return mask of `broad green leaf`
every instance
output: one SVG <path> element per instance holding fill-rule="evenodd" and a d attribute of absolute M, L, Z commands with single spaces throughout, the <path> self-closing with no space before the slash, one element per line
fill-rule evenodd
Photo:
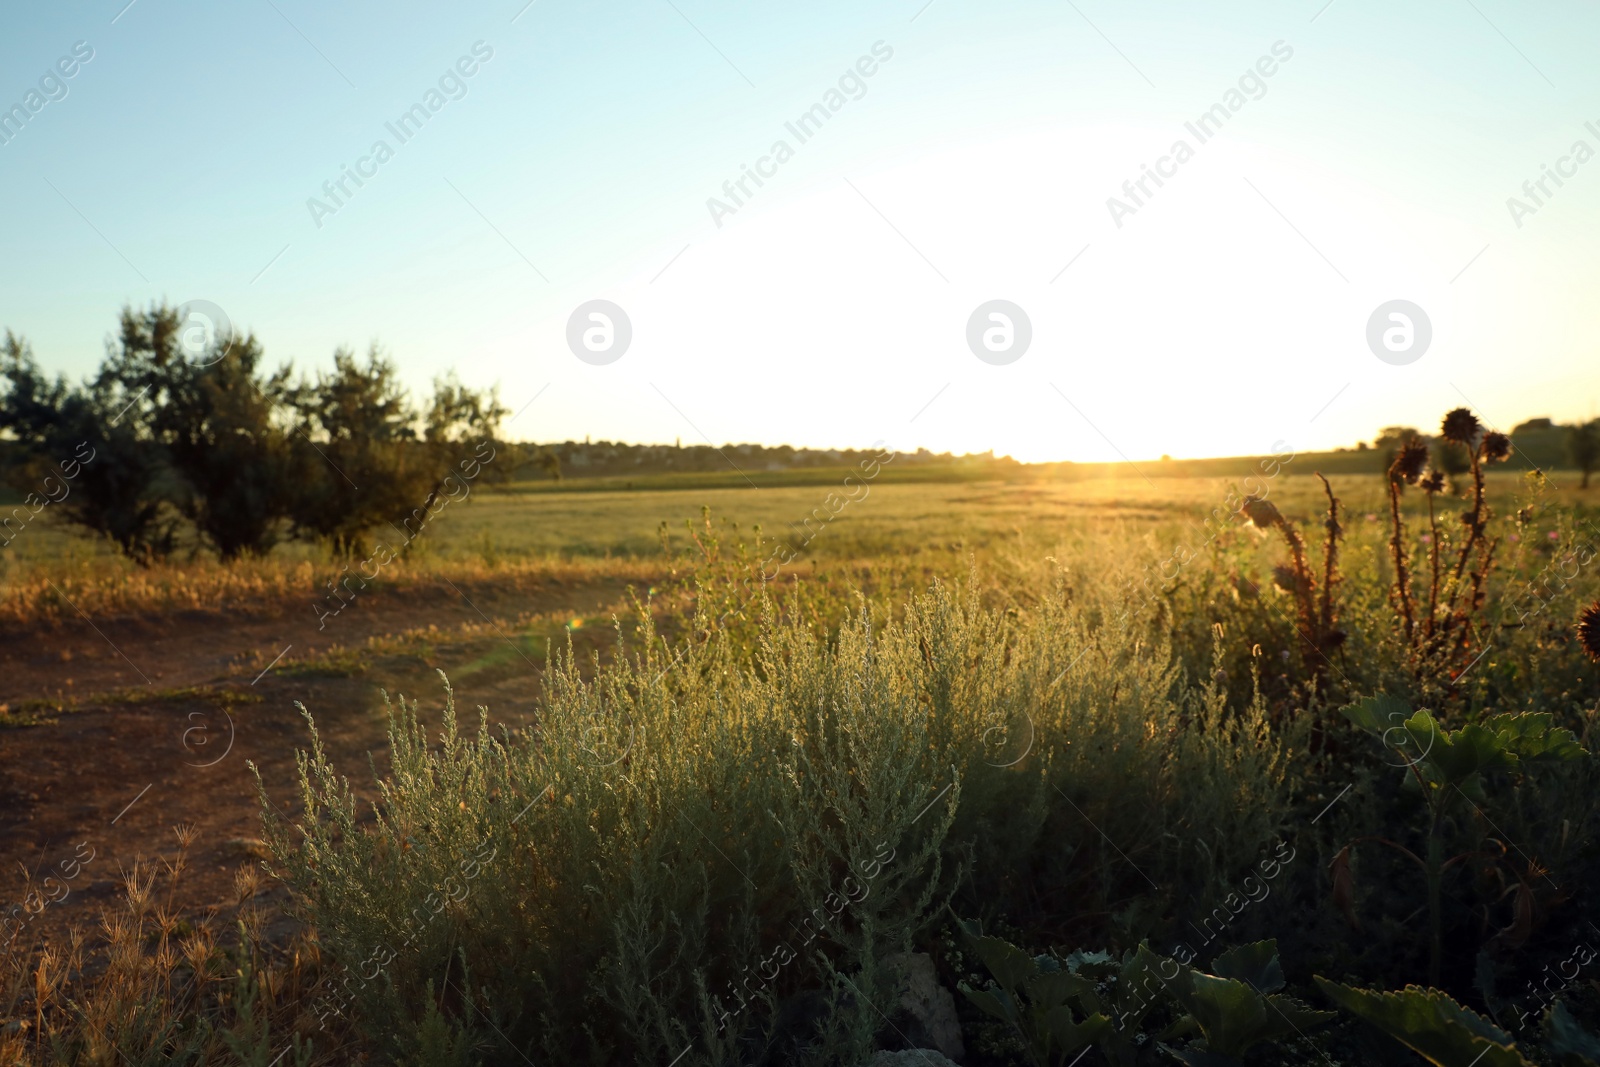
<path fill-rule="evenodd" d="M 1315 982 L 1331 1000 L 1440 1067 L 1532 1067 L 1516 1048 L 1509 1035 L 1475 1013 L 1459 1005 L 1442 991 L 1412 985 L 1401 991 L 1386 992 L 1353 988 L 1315 976 Z"/>
<path fill-rule="evenodd" d="M 1067 968 L 1075 973 L 1083 973 L 1098 980 L 1102 980 L 1115 976 L 1120 969 L 1120 964 L 1110 953 L 1102 951 L 1085 951 L 1077 950 L 1067 955 L 1065 959 Z"/>
<path fill-rule="evenodd" d="M 1294 998 L 1284 994 L 1274 994 L 1265 998 L 1268 1006 L 1266 1032 L 1261 1035 L 1261 1040 L 1276 1040 L 1302 1034 L 1309 1029 L 1320 1026 L 1337 1018 L 1337 1013 L 1309 1008 Z"/>
<path fill-rule="evenodd" d="M 1403 724 L 1411 714 L 1411 709 L 1405 702 L 1396 698 L 1381 694 L 1366 698 L 1355 704 L 1348 705 L 1340 709 L 1341 714 L 1356 726 L 1381 738 L 1388 731 Z"/>
<path fill-rule="evenodd" d="M 1104 1015 L 1095 1015 L 1078 1022 L 1069 1008 L 1059 1007 L 1044 1014 L 1044 1021 L 1056 1049 L 1068 1055 L 1075 1053 L 1091 1042 L 1097 1041 L 1111 1026 L 1110 1020 Z"/>
<path fill-rule="evenodd" d="M 1034 975 L 1028 982 L 1025 988 L 1030 999 L 1041 1008 L 1049 1009 L 1066 1004 L 1070 998 L 1092 990 L 1094 983 L 1089 979 L 1063 970 Z"/>
<path fill-rule="evenodd" d="M 1221 954 L 1211 964 L 1211 971 L 1218 976 L 1241 980 L 1258 992 L 1264 994 L 1275 992 L 1284 988 L 1285 982 L 1275 939 L 1238 946 Z"/>
<path fill-rule="evenodd" d="M 1460 785 L 1475 774 L 1495 770 L 1514 770 L 1519 762 L 1516 754 L 1509 750 L 1500 735 L 1478 724 L 1469 724 L 1460 729 L 1437 737 L 1423 760 L 1444 784 Z M 1412 729 L 1412 721 L 1407 722 L 1407 732 L 1417 736 Z M 1433 729 L 1437 728 L 1430 716 L 1426 724 Z M 1427 714 L 1420 711 L 1413 721 Z"/>
<path fill-rule="evenodd" d="M 1500 737 L 1506 748 L 1525 760 L 1543 759 L 1553 761 L 1564 761 L 1578 758 L 1586 754 L 1575 735 L 1567 729 L 1554 727 L 1551 713 L 1533 713 L 1511 714 L 1492 716 L 1482 724 Z"/>
<path fill-rule="evenodd" d="M 1014 993 L 1023 987 L 1029 977 L 1036 973 L 1037 967 L 1035 961 L 1020 949 L 999 938 L 973 935 L 969 933 L 967 937 L 968 944 L 1002 987 Z"/>
<path fill-rule="evenodd" d="M 1181 1001 L 1180 990 L 1186 995 L 1189 988 L 1189 970 L 1176 962 L 1154 953 L 1142 943 L 1137 950 L 1126 957 L 1117 978 L 1112 997 L 1112 1015 L 1117 1021 L 1119 1029 L 1135 1029 L 1151 1008 L 1164 997 L 1170 995 Z"/>
<path fill-rule="evenodd" d="M 964 983 L 959 983 L 958 988 L 975 1006 L 997 1019 L 1006 1022 L 1016 1022 L 1014 1003 L 1003 989 L 994 991 L 976 990 Z"/>
<path fill-rule="evenodd" d="M 1199 1024 L 1204 1034 L 1208 1052 L 1239 1057 L 1263 1035 L 1267 1027 L 1268 1009 L 1264 998 L 1243 981 L 1195 972 L 1192 976 L 1190 996 L 1183 998 L 1184 1006 Z"/>
<path fill-rule="evenodd" d="M 1544 1016 L 1545 1047 L 1566 1065 L 1591 1065 L 1600 1063 L 1600 1039 L 1583 1028 L 1570 1014 L 1562 1001 L 1557 1000 Z"/>
<path fill-rule="evenodd" d="M 1232 1057 L 1197 1049 L 1174 1049 L 1162 1043 L 1159 1047 L 1177 1059 L 1191 1067 L 1240 1067 L 1240 1061 Z"/>

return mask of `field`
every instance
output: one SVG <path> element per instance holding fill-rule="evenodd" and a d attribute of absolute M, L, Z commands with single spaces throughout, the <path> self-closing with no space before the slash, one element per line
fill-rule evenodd
<path fill-rule="evenodd" d="M 1379 474 L 1338 474 L 1326 491 L 1303 458 L 1249 478 L 1142 476 L 845 481 L 844 469 L 753 488 L 738 478 L 479 488 L 376 574 L 299 544 L 228 565 L 200 556 L 141 569 L 43 517 L 0 555 L 0 844 L 13 911 L 0 986 L 0 1062 L 492 1063 L 865 1063 L 876 1048 L 955 1047 L 901 994 L 908 953 L 927 954 L 968 1064 L 1171 1062 L 1163 1044 L 1192 1064 L 1417 1062 L 1380 1030 L 1435 1049 L 1439 1064 L 1559 1062 L 1552 1026 L 1597 1027 L 1600 987 L 1578 958 L 1600 912 L 1586 890 L 1600 873 L 1593 750 L 1600 674 L 1574 637 L 1574 619 L 1599 596 L 1595 494 L 1510 464 L 1487 476 L 1492 566 L 1473 556 L 1443 593 L 1466 601 L 1455 638 L 1418 650 L 1400 623 L 1388 488 Z M 1315 979 L 1368 990 L 1434 986 L 1497 1024 L 1506 1042 L 1439 1022 L 1422 1038 Z M 1420 619 L 1433 549 L 1466 547 L 1465 497 L 1406 490 L 1404 551 Z M 1338 561 L 1324 560 L 1329 491 L 1339 499 Z M 1170 970 L 1161 992 L 1132 1005 L 1136 977 Z M 1554 968 L 1563 1016 L 1542 1023 L 1558 996 L 1537 983 Z M 1220 981 L 1245 1007 L 1205 999 Z M 1243 500 L 1262 491 L 1278 518 Z"/>

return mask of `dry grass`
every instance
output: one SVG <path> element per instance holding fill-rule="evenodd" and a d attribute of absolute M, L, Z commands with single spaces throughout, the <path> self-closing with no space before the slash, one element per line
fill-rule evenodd
<path fill-rule="evenodd" d="M 279 1063 L 307 1067 L 314 1062 L 348 1062 L 340 1047 L 347 1039 L 337 1028 L 324 1032 L 320 1057 L 294 1031 L 306 1029 L 300 1016 L 318 981 L 319 957 L 315 944 L 300 937 L 286 945 L 272 946 L 266 935 L 267 910 L 258 899 L 265 886 L 255 866 L 239 867 L 229 904 L 198 909 L 181 894 L 194 830 L 178 825 L 174 853 L 121 872 L 122 898 L 103 911 L 97 931 L 74 930 L 66 944 L 40 944 L 23 933 L 0 944 L 0 1016 L 10 1020 L 0 1032 L 0 1066 L 58 1064 L 135 1067 L 182 1063 L 235 1062 L 263 1067 L 287 1051 Z M 49 906 L 32 884 L 23 899 Z"/>
<path fill-rule="evenodd" d="M 310 561 L 269 558 L 225 564 L 210 560 L 141 568 L 109 557 L 33 565 L 26 575 L 8 582 L 0 596 L 0 626 L 22 627 L 77 617 L 154 616 L 195 610 L 259 613 L 328 598 L 329 584 L 343 568 Z M 502 559 L 490 564 L 478 559 L 429 559 L 396 562 L 383 570 L 371 590 L 399 594 L 448 589 L 448 584 L 482 586 L 498 584 L 513 590 L 551 582 L 585 583 L 603 579 L 646 582 L 662 570 L 655 561 L 579 558 Z"/>

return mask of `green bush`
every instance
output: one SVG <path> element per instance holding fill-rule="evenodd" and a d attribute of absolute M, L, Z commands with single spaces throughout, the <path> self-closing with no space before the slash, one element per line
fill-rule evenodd
<path fill-rule="evenodd" d="M 337 774 L 317 743 L 302 761 L 303 827 L 266 815 L 277 868 L 301 897 L 368 1033 L 404 1056 L 428 1010 L 418 993 L 433 984 L 454 1022 L 496 1043 L 556 1062 L 620 1062 L 749 1063 L 777 1040 L 793 1040 L 817 1062 L 870 1053 L 892 996 L 884 958 L 907 949 L 947 901 L 970 913 L 1051 914 L 1054 923 L 1104 931 L 1111 908 L 1140 893 L 1180 899 L 1208 892 L 1254 860 L 1281 826 L 1295 726 L 1272 732 L 1258 703 L 1230 711 L 1215 685 L 1194 687 L 1172 668 L 1169 648 L 1093 630 L 1062 588 L 1021 618 L 984 610 L 975 598 L 938 587 L 909 603 L 901 620 L 874 624 L 866 611 L 827 640 L 768 603 L 753 658 L 703 617 L 695 629 L 711 636 L 669 657 L 645 620 L 611 663 L 581 668 L 569 654 L 550 666 L 535 730 L 523 735 L 462 734 L 448 692 L 438 743 L 430 744 L 416 704 L 400 700 L 392 718 L 392 770 L 369 805 Z"/>

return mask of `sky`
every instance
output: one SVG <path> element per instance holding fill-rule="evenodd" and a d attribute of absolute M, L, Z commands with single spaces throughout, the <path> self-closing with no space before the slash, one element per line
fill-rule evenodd
<path fill-rule="evenodd" d="M 336 348 L 381 345 L 417 394 L 451 369 L 470 386 L 498 386 L 515 440 L 602 439 L 984 451 L 1030 460 L 1106 461 L 1315 450 L 1370 440 L 1387 424 L 1426 426 L 1461 404 L 1502 430 L 1532 415 L 1568 420 L 1600 414 L 1600 374 L 1590 312 L 1600 275 L 1600 71 L 1587 54 L 1600 26 L 1594 5 L 1472 0 L 1193 3 L 1023 0 L 769 3 L 669 0 L 313 4 L 306 0 L 113 0 L 0 9 L 0 325 L 27 337 L 44 366 L 77 377 L 94 370 L 123 305 L 205 302 L 263 342 L 269 362 L 324 369 Z"/>

